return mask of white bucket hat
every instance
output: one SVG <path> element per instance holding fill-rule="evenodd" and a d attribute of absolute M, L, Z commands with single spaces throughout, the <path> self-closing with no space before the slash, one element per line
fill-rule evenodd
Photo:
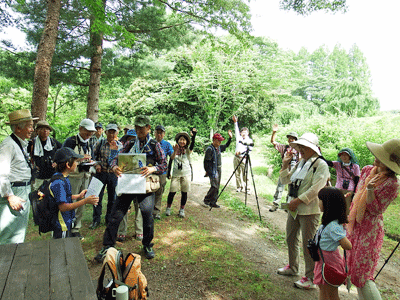
<path fill-rule="evenodd" d="M 304 133 L 298 140 L 290 143 L 290 146 L 299 151 L 299 149 L 298 145 L 302 145 L 306 147 L 310 148 L 314 151 L 319 155 L 321 155 L 321 153 L 319 147 L 319 142 L 318 138 L 315 134 L 311 133 Z"/>
<path fill-rule="evenodd" d="M 379 144 L 370 142 L 366 142 L 367 147 L 373 155 L 387 167 L 393 171 L 397 174 L 400 174 L 400 139 L 392 139 L 382 144 Z"/>

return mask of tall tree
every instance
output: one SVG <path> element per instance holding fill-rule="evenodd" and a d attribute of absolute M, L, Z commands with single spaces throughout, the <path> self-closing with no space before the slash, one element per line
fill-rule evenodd
<path fill-rule="evenodd" d="M 39 117 L 39 120 L 46 120 L 47 104 L 50 79 L 50 70 L 52 66 L 52 62 L 57 38 L 59 20 L 61 5 L 61 0 L 47 0 L 47 10 L 43 33 L 38 46 L 33 85 L 31 111 L 32 109 L 32 115 Z"/>

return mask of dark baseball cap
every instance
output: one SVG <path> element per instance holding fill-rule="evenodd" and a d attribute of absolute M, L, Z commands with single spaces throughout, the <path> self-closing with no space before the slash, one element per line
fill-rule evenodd
<path fill-rule="evenodd" d="M 156 130 L 162 130 L 164 133 L 166 131 L 164 127 L 165 126 L 159 125 L 157 125 L 155 129 Z"/>
<path fill-rule="evenodd" d="M 71 158 L 82 158 L 85 156 L 75 153 L 71 148 L 67 147 L 63 147 L 56 151 L 55 155 L 54 156 L 54 162 L 59 163 L 65 162 L 69 160 Z"/>
<path fill-rule="evenodd" d="M 96 122 L 95 124 L 95 128 L 103 128 L 103 126 L 101 122 Z"/>

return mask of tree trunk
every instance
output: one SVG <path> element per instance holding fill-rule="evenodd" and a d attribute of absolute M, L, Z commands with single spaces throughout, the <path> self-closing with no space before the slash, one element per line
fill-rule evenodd
<path fill-rule="evenodd" d="M 46 120 L 47 105 L 50 77 L 50 72 L 52 63 L 52 59 L 55 51 L 61 5 L 61 0 L 48 0 L 47 14 L 43 33 L 38 48 L 35 68 L 33 88 L 31 109 L 32 111 L 32 115 L 39 118 L 39 120 Z"/>
<path fill-rule="evenodd" d="M 98 120 L 99 106 L 99 98 L 101 75 L 101 68 L 103 48 L 103 33 L 98 31 L 92 31 L 93 20 L 94 16 L 91 19 L 91 31 L 90 35 L 91 55 L 90 75 L 89 88 L 87 99 L 87 117 L 95 122 L 99 121 Z M 103 0 L 103 7 L 105 7 L 106 0 Z"/>

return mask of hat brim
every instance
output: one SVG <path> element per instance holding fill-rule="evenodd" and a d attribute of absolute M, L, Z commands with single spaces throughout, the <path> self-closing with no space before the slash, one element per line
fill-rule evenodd
<path fill-rule="evenodd" d="M 41 126 L 37 126 L 36 129 L 36 130 L 42 128 L 47 128 L 51 131 L 54 131 L 52 127 L 49 125 L 39 125 Z"/>
<path fill-rule="evenodd" d="M 183 132 L 176 134 L 175 139 L 175 140 L 177 143 L 179 139 L 182 135 L 187 141 L 187 145 L 189 145 L 191 141 L 191 139 L 188 133 L 184 132 Z"/>
<path fill-rule="evenodd" d="M 38 120 L 40 118 L 38 117 L 30 117 L 26 118 L 23 118 L 11 121 L 5 122 L 5 124 L 9 125 L 13 125 L 28 121 L 34 120 Z"/>
<path fill-rule="evenodd" d="M 395 162 L 390 160 L 390 156 L 384 148 L 383 145 L 375 143 L 370 142 L 366 142 L 366 145 L 370 152 L 381 162 L 388 168 L 397 174 L 400 174 L 400 166 Z"/>
<path fill-rule="evenodd" d="M 290 143 L 290 146 L 296 150 L 296 151 L 300 152 L 299 145 L 302 145 L 306 147 L 310 148 L 320 156 L 321 156 L 321 154 L 320 150 L 317 146 L 306 140 L 301 138 L 296 141 Z"/>

